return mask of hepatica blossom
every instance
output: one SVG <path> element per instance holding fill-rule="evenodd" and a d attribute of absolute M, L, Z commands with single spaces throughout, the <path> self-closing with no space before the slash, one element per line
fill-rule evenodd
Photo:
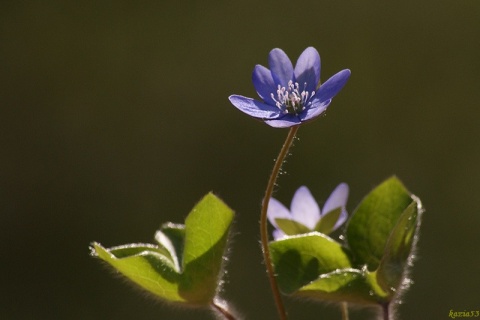
<path fill-rule="evenodd" d="M 346 69 L 339 72 L 320 85 L 320 56 L 315 48 L 309 47 L 302 52 L 294 68 L 285 52 L 277 48 L 270 51 L 268 61 L 270 70 L 263 66 L 257 64 L 253 71 L 252 78 L 253 84 L 259 96 L 264 102 L 238 95 L 231 95 L 229 99 L 233 105 L 243 112 L 253 117 L 264 121 L 272 127 L 284 128 L 293 126 L 314 119 L 323 113 L 331 102 L 333 97 L 342 89 L 350 76 L 350 70 Z"/>
<path fill-rule="evenodd" d="M 305 185 L 298 188 L 293 197 L 289 211 L 282 203 L 273 198 L 270 199 L 267 214 L 269 221 L 275 228 L 273 235 L 274 239 L 276 240 L 287 235 L 301 234 L 316 231 L 326 234 L 330 233 L 340 227 L 346 220 L 348 215 L 345 207 L 348 198 L 349 188 L 347 184 L 341 182 L 334 190 L 326 201 L 321 210 L 308 188 Z"/>

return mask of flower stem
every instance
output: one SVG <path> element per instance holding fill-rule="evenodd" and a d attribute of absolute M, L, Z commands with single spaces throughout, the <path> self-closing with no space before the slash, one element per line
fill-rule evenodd
<path fill-rule="evenodd" d="M 267 213 L 269 201 L 272 195 L 275 184 L 281 168 L 284 161 L 293 142 L 295 136 L 298 130 L 299 126 L 292 126 L 276 160 L 269 180 L 267 186 L 263 200 L 262 205 L 260 225 L 261 241 L 263 254 L 267 272 L 277 309 L 281 320 L 286 320 L 287 318 L 286 312 L 283 303 L 278 287 L 274 273 L 268 243 Z"/>
<path fill-rule="evenodd" d="M 346 302 L 342 302 L 341 305 L 342 320 L 349 320 L 348 303 Z"/>
<path fill-rule="evenodd" d="M 223 305 L 222 304 L 217 302 L 218 301 L 214 301 L 211 303 L 211 307 L 216 311 L 222 315 L 226 320 L 236 320 L 235 316 Z"/>
<path fill-rule="evenodd" d="M 385 320 L 390 320 L 389 309 L 390 304 L 388 302 L 381 305 L 382 306 L 383 318 Z"/>

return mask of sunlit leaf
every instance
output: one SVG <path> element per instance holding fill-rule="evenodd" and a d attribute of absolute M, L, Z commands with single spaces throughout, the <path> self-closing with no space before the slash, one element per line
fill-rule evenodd
<path fill-rule="evenodd" d="M 422 209 L 419 201 L 415 200 L 408 206 L 401 216 L 388 241 L 385 249 L 385 253 L 380 263 L 377 273 L 378 281 L 384 289 L 392 292 L 396 292 L 400 286 L 404 274 L 409 264 L 409 258 L 415 239 L 415 233 L 418 228 L 419 216 Z"/>
<path fill-rule="evenodd" d="M 186 219 L 185 242 L 183 262 L 183 267 L 182 284 L 180 288 L 182 295 L 186 297 L 191 301 L 197 301 L 207 303 L 213 299 L 217 291 L 218 282 L 224 259 L 223 257 L 228 237 L 229 228 L 233 220 L 234 214 L 230 208 L 218 198 L 212 194 L 208 194 L 195 206 Z"/>
<path fill-rule="evenodd" d="M 143 244 L 130 244 L 106 249 L 96 242 L 92 244 L 92 253 L 106 262 L 123 275 L 144 289 L 157 296 L 171 302 L 177 302 L 192 305 L 208 305 L 214 298 L 217 292 L 224 258 L 223 257 L 228 236 L 229 228 L 233 219 L 233 211 L 213 194 L 207 194 L 192 210 L 188 216 L 184 225 L 165 223 L 154 236 L 159 245 Z"/>
<path fill-rule="evenodd" d="M 175 269 L 174 263 L 165 255 L 162 249 L 144 244 L 133 244 L 106 249 L 97 243 L 93 243 L 93 248 L 98 256 L 126 277 L 144 289 L 157 296 L 173 302 L 184 302 L 187 300 L 178 292 L 181 276 Z"/>
<path fill-rule="evenodd" d="M 325 235 L 315 232 L 287 238 L 276 241 L 270 243 L 271 256 L 280 289 L 287 294 L 291 294 L 303 286 L 318 278 L 320 275 L 331 272 L 337 269 L 350 268 L 351 266 L 348 258 L 339 243 Z"/>
<path fill-rule="evenodd" d="M 392 177 L 383 182 L 366 196 L 354 212 L 347 226 L 346 235 L 349 248 L 353 251 L 356 266 L 359 265 L 367 264 L 369 270 L 376 270 L 385 252 L 385 247 L 389 238 L 401 215 L 412 201 L 412 197 L 408 191 L 396 177 Z"/>
<path fill-rule="evenodd" d="M 341 302 L 341 301 L 358 304 L 376 304 L 386 301 L 388 295 L 377 285 L 375 278 L 375 273 L 371 273 L 367 271 L 363 271 L 356 269 L 342 269 L 324 274 L 309 284 L 299 289 L 296 295 L 303 296 L 316 299 Z"/>

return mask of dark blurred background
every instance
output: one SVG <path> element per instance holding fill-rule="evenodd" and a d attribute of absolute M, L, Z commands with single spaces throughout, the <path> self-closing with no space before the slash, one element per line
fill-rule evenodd
<path fill-rule="evenodd" d="M 4 1 L 0 3 L 0 263 L 1 282 L 0 319 L 213 319 L 209 312 L 175 309 L 149 299 L 108 272 L 98 260 L 89 257 L 89 242 L 98 241 L 107 247 L 132 242 L 152 242 L 155 230 L 163 221 L 182 222 L 195 203 L 211 189 L 237 212 L 225 294 L 248 319 L 276 319 L 276 315 L 260 254 L 258 226 L 260 203 L 271 167 L 288 131 L 269 127 L 237 111 L 226 98 L 233 93 L 256 97 L 250 78 L 255 63 L 266 64 L 268 52 L 275 47 L 283 48 L 294 61 L 307 45 L 316 47 L 322 56 L 322 80 L 347 67 L 353 70 L 351 80 L 330 106 L 327 116 L 302 127 L 275 196 L 288 205 L 296 188 L 306 183 L 321 202 L 340 181 L 348 182 L 352 190 L 347 209 L 351 212 L 367 192 L 390 175 L 397 174 L 426 207 L 416 265 L 412 274 L 415 283 L 399 307 L 400 319 L 447 319 L 449 310 L 479 310 L 480 282 L 479 226 L 480 154 L 480 0 L 400 1 L 159 1 L 128 1 Z M 340 313 L 336 307 L 286 298 L 291 319 L 340 319 Z M 371 314 L 353 310 L 351 319 L 371 319 Z"/>

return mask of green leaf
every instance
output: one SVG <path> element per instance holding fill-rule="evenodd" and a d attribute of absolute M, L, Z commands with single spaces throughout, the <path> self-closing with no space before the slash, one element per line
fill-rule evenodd
<path fill-rule="evenodd" d="M 309 228 L 302 224 L 296 221 L 290 219 L 277 218 L 275 221 L 280 229 L 287 235 L 294 235 L 307 233 L 313 231 L 309 229 Z"/>
<path fill-rule="evenodd" d="M 164 224 L 154 236 L 159 245 L 143 244 L 132 244 L 105 249 L 99 243 L 93 243 L 92 252 L 106 262 L 130 280 L 151 293 L 168 301 L 182 303 L 190 305 L 208 305 L 214 299 L 221 274 L 224 253 L 230 225 L 233 219 L 233 211 L 214 195 L 210 193 L 205 196 L 191 211 L 186 220 L 185 226 L 171 223 Z"/>
<path fill-rule="evenodd" d="M 185 226 L 180 224 L 166 223 L 161 226 L 161 228 L 155 234 L 155 239 L 158 243 L 160 247 L 164 248 L 168 253 L 171 259 L 175 266 L 175 270 L 178 272 L 182 271 L 180 262 L 183 260 L 183 252 L 185 233 Z"/>
<path fill-rule="evenodd" d="M 208 303 L 215 297 L 222 267 L 223 261 L 223 255 L 225 250 L 229 229 L 234 216 L 233 211 L 217 197 L 210 193 L 208 194 L 195 206 L 186 219 L 185 242 L 183 264 L 183 280 L 180 289 L 182 293 L 188 300 L 203 303 Z"/>
<path fill-rule="evenodd" d="M 386 246 L 384 255 L 379 265 L 377 272 L 377 280 L 384 290 L 394 293 L 400 287 L 405 270 L 408 266 L 410 253 L 415 242 L 416 233 L 419 223 L 419 215 L 422 211 L 421 203 L 416 198 L 406 209 L 402 214 L 389 239 Z"/>
<path fill-rule="evenodd" d="M 366 264 L 369 270 L 377 270 L 381 260 L 385 253 L 385 247 L 390 235 L 397 224 L 402 214 L 412 201 L 412 197 L 408 191 L 396 177 L 391 177 L 378 186 L 365 197 L 354 212 L 347 226 L 346 234 L 348 245 L 354 256 L 356 265 L 360 266 Z"/>
<path fill-rule="evenodd" d="M 165 254 L 164 250 L 155 246 L 144 244 L 132 244 L 106 249 L 97 243 L 93 243 L 93 249 L 99 258 L 110 264 L 112 267 L 144 289 L 160 297 L 173 302 L 184 302 L 187 300 L 179 293 L 180 275 L 175 269 L 174 263 Z"/>
<path fill-rule="evenodd" d="M 321 217 L 315 228 L 315 231 L 317 231 L 321 233 L 327 234 L 331 233 L 342 211 L 342 210 L 341 206 L 327 213 Z"/>
<path fill-rule="evenodd" d="M 318 279 L 313 281 L 309 284 L 299 289 L 296 295 L 315 299 L 334 301 L 340 302 L 341 301 L 358 304 L 376 304 L 381 303 L 387 300 L 387 294 L 378 286 L 374 272 L 362 271 L 350 268 L 348 269 L 342 269 L 321 275 Z"/>
<path fill-rule="evenodd" d="M 274 241 L 269 244 L 272 260 L 280 289 L 283 293 L 290 294 L 316 279 L 323 274 L 331 272 L 337 269 L 350 268 L 351 266 L 348 258 L 340 244 L 327 236 L 316 232 L 310 233 Z"/>
<path fill-rule="evenodd" d="M 271 254 L 280 289 L 284 293 L 313 299 L 375 305 L 389 303 L 398 289 L 402 286 L 402 279 L 409 264 L 412 248 L 415 244 L 419 221 L 418 217 L 422 210 L 419 200 L 411 194 L 396 177 L 392 177 L 381 184 L 365 197 L 355 211 L 347 227 L 347 247 L 344 247 L 319 231 L 327 233 L 331 231 L 341 212 L 341 208 L 336 209 L 324 216 L 316 227 L 316 232 L 286 238 L 270 243 Z"/>

